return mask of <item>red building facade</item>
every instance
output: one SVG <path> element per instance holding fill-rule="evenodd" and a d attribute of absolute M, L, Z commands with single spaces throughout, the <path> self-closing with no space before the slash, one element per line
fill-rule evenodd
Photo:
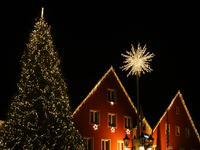
<path fill-rule="evenodd" d="M 113 68 L 112 66 L 96 85 L 89 94 L 73 113 L 73 117 L 76 127 L 79 131 L 83 137 L 87 144 L 87 149 L 90 150 L 125 150 L 123 139 L 127 133 L 130 139 L 133 139 L 133 137 L 135 130 L 132 128 L 136 126 L 136 119 L 137 111 L 134 105 L 123 86 Z M 129 146 L 132 146 L 131 141 Z M 150 128 L 147 124 L 148 128 Z"/>
<path fill-rule="evenodd" d="M 169 134 L 168 133 L 169 145 L 169 150 L 200 150 L 200 137 L 198 133 L 188 110 L 181 94 L 179 90 L 178 92 L 170 104 L 167 109 L 158 122 L 153 131 L 154 145 L 155 149 L 160 150 L 166 150 L 167 140 L 167 124 L 168 126 L 168 130 Z M 167 123 L 167 117 L 168 119 L 168 124 Z"/>

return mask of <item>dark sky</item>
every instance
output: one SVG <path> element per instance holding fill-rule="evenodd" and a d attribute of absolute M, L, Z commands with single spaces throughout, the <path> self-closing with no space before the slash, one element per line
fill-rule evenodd
<path fill-rule="evenodd" d="M 144 114 L 153 128 L 178 91 L 180 90 L 198 131 L 200 131 L 199 110 L 199 80 L 199 16 L 195 4 L 170 4 L 166 3 L 156 4 L 151 3 L 147 4 L 139 3 L 111 3 L 83 3 L 73 2 L 56 5 L 55 3 L 41 4 L 34 4 L 30 3 L 24 4 L 9 4 L 1 7 L 1 64 L 1 78 L 0 117 L 4 120 L 4 114 L 8 107 L 9 101 L 16 92 L 16 85 L 20 72 L 20 60 L 29 37 L 29 33 L 33 30 L 35 19 L 40 16 L 41 8 L 44 5 L 45 9 L 44 15 L 46 20 L 52 27 L 51 32 L 53 36 L 55 46 L 61 57 L 62 65 L 62 69 L 68 85 L 68 92 L 72 102 L 72 107 L 79 103 L 90 91 L 109 68 L 112 64 L 122 83 L 136 106 L 136 76 L 125 77 L 128 72 L 123 72 L 119 69 L 123 64 L 124 59 L 121 55 L 121 52 L 125 54 L 126 50 L 130 51 L 131 45 L 137 46 L 139 41 L 143 47 L 147 43 L 147 51 L 156 55 L 150 65 L 154 72 L 145 74 L 140 77 L 140 101 L 143 108 Z M 83 97 L 80 98 L 76 97 L 80 92 Z"/>

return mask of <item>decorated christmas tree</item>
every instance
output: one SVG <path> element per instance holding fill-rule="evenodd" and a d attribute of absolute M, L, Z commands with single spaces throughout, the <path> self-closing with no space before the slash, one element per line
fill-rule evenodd
<path fill-rule="evenodd" d="M 85 149 L 84 143 L 79 132 L 75 129 L 73 121 L 68 97 L 66 92 L 67 88 L 66 84 L 61 73 L 60 62 L 57 52 L 54 51 L 53 39 L 50 33 L 50 26 L 45 21 L 43 17 L 43 10 L 42 12 L 41 18 L 36 19 L 34 29 L 31 33 L 27 48 L 24 53 L 21 60 L 22 68 L 18 84 L 17 83 L 18 90 L 18 94 L 14 97 L 9 109 L 5 126 L 0 133 L 0 149 L 52 149 L 61 149 L 80 150 Z"/>

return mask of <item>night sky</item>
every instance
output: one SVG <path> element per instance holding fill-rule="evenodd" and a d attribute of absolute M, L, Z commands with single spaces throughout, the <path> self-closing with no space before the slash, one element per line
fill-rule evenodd
<path fill-rule="evenodd" d="M 154 72 L 145 74 L 140 77 L 140 102 L 142 105 L 144 114 L 152 127 L 153 128 L 160 118 L 176 94 L 180 90 L 197 129 L 200 133 L 199 104 L 200 97 L 199 92 L 199 37 L 199 15 L 195 4 L 156 4 L 129 3 L 131 4 L 117 3 L 82 3 L 74 2 L 59 4 L 34 4 L 30 3 L 24 4 L 9 4 L 1 7 L 1 69 L 1 76 L 0 119 L 5 119 L 5 114 L 9 106 L 9 102 L 12 97 L 17 91 L 16 85 L 18 81 L 21 67 L 20 60 L 29 38 L 29 34 L 33 29 L 35 23 L 35 19 L 40 16 L 42 6 L 44 6 L 44 16 L 46 20 L 52 27 L 51 32 L 53 36 L 55 47 L 61 57 L 62 69 L 67 85 L 72 107 L 73 109 L 83 100 L 104 74 L 112 65 L 121 81 L 131 98 L 136 107 L 136 77 L 132 76 L 126 77 L 128 72 L 122 72 L 119 67 L 123 66 L 124 57 L 121 56 L 121 53 L 125 54 L 126 50 L 130 51 L 131 43 L 136 47 L 139 41 L 142 47 L 147 43 L 147 51 L 156 55 L 149 64 Z"/>

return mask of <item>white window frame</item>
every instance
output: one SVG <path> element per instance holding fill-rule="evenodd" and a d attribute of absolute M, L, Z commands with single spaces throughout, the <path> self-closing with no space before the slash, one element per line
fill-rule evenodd
<path fill-rule="evenodd" d="M 101 150 L 107 150 L 106 148 L 106 144 L 105 143 L 109 141 L 109 149 L 108 150 L 111 150 L 111 139 L 101 138 Z M 104 148 L 103 146 L 102 142 L 103 144 L 104 142 Z"/>
<path fill-rule="evenodd" d="M 91 109 L 90 108 L 89 115 L 89 121 L 91 125 L 98 124 L 96 125 L 100 125 L 100 111 L 99 110 Z M 94 117 L 96 116 L 95 113 L 98 113 L 98 118 Z M 91 118 L 93 117 L 93 123 L 91 119 Z M 93 116 L 90 114 L 93 113 Z"/>
<path fill-rule="evenodd" d="M 112 127 L 116 128 L 117 126 L 117 114 L 115 113 L 111 113 L 109 112 L 107 116 L 107 120 L 108 124 L 107 122 L 108 126 L 108 127 Z M 114 115 L 115 117 L 115 126 L 112 126 L 113 122 L 114 124 L 113 117 Z M 111 125 L 108 123 L 110 123 L 109 118 L 110 115 L 111 117 Z"/>
<path fill-rule="evenodd" d="M 117 140 L 117 150 L 125 150 L 127 148 L 124 146 L 124 141 L 123 140 Z M 120 144 L 120 147 L 119 147 L 119 144 Z M 122 149 L 121 146 L 123 147 Z M 121 144 L 123 144 L 121 145 Z"/>

